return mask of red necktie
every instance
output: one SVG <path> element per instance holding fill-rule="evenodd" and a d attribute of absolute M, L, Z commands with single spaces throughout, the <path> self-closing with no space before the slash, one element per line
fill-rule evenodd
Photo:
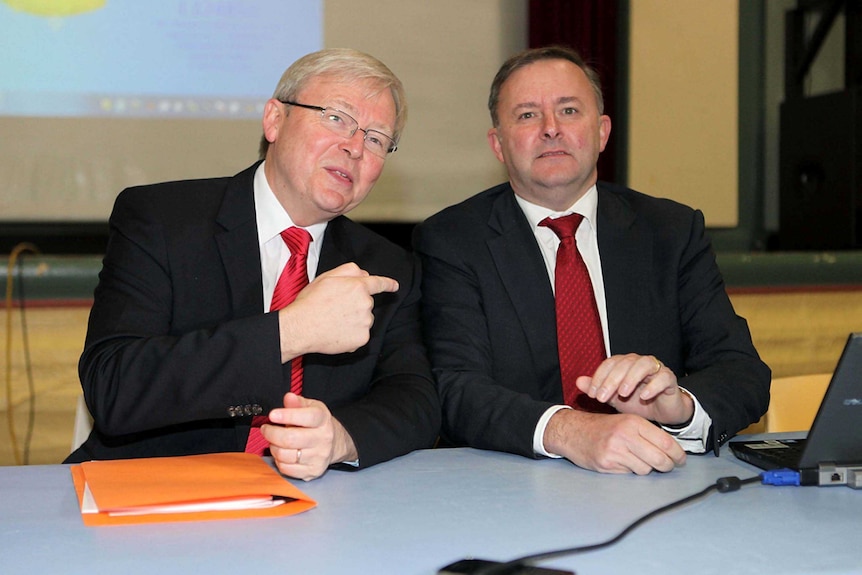
<path fill-rule="evenodd" d="M 581 392 L 576 385 L 576 377 L 583 375 L 592 376 L 599 365 L 606 357 L 602 329 L 591 281 L 585 263 L 578 250 L 574 235 L 583 218 L 579 213 L 554 219 L 546 218 L 538 224 L 549 228 L 561 239 L 556 256 L 555 279 L 555 300 L 558 347 L 564 399 L 565 403 L 577 409 L 606 412 L 612 410 Z"/>
<path fill-rule="evenodd" d="M 291 255 L 274 288 L 270 311 L 276 311 L 285 307 L 293 301 L 301 290 L 308 284 L 307 263 L 308 248 L 312 238 L 306 230 L 296 227 L 291 227 L 281 232 L 281 237 L 288 247 Z M 268 416 L 255 416 L 252 421 L 251 427 L 245 451 L 262 455 L 268 446 L 268 442 L 263 437 L 260 432 L 260 426 L 268 422 Z M 291 392 L 301 395 L 303 370 L 302 365 L 302 356 L 293 359 L 291 365 Z"/>

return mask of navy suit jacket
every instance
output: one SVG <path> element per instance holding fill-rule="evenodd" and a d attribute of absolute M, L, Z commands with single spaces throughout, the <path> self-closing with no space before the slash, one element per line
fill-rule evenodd
<path fill-rule="evenodd" d="M 290 388 L 290 362 L 281 365 L 278 313 L 263 313 L 263 292 L 252 183 L 257 164 L 233 177 L 168 183 L 125 189 L 118 198 L 110 220 L 110 239 L 96 291 L 79 371 L 85 398 L 94 419 L 94 433 L 66 461 L 172 455 L 243 450 L 251 422 L 244 406 L 260 406 L 264 413 L 282 405 L 283 396 Z M 440 409 L 421 335 L 419 312 L 419 267 L 411 254 L 343 216 L 330 221 L 323 237 L 318 274 L 350 261 L 371 273 L 395 278 L 400 284 L 399 292 L 374 295 L 374 320 L 369 343 L 353 353 L 334 355 L 311 354 L 304 356 L 303 396 L 322 400 L 351 435 L 363 468 L 434 443 L 439 429 Z"/>
<path fill-rule="evenodd" d="M 563 401 L 556 337 L 554 295 L 537 242 L 509 184 L 498 185 L 430 218 L 415 230 L 414 245 L 423 262 L 423 316 L 429 353 L 443 408 L 443 438 L 454 443 L 533 456 L 532 439 L 538 420 L 547 408 Z M 709 440 L 715 450 L 737 432 L 760 418 L 768 406 L 770 372 L 753 347 L 746 322 L 734 313 L 707 237 L 702 213 L 672 201 L 654 198 L 620 187 L 599 182 L 596 226 L 606 299 L 611 354 L 654 354 L 680 378 L 680 384 L 696 395 L 714 422 Z"/>

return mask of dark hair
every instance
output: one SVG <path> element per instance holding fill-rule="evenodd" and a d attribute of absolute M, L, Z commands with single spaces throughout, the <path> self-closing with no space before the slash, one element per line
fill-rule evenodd
<path fill-rule="evenodd" d="M 497 73 L 492 83 L 488 103 L 493 125 L 497 127 L 499 123 L 497 111 L 500 92 L 504 83 L 516 70 L 538 61 L 549 60 L 566 60 L 573 63 L 584 71 L 593 89 L 596 99 L 599 115 L 604 112 L 603 99 L 599 75 L 594 69 L 587 65 L 578 52 L 571 48 L 564 46 L 549 46 L 526 50 L 509 58 L 501 67 Z"/>

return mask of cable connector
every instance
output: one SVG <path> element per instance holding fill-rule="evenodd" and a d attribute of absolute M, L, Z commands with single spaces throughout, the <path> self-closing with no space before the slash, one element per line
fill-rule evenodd
<path fill-rule="evenodd" d="M 784 486 L 791 485 L 796 486 L 801 485 L 799 472 L 785 468 L 780 469 L 770 470 L 761 473 L 761 481 L 763 485 Z"/>
<path fill-rule="evenodd" d="M 831 463 L 823 463 L 818 466 L 818 485 L 822 486 L 845 485 L 855 489 L 862 489 L 862 465 L 843 465 Z"/>
<path fill-rule="evenodd" d="M 733 476 L 719 478 L 716 482 L 716 490 L 721 493 L 725 493 L 739 490 L 742 484 L 742 480 L 737 477 Z"/>

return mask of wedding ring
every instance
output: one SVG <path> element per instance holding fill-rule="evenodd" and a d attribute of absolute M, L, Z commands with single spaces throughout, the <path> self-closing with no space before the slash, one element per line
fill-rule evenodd
<path fill-rule="evenodd" d="M 652 375 L 655 375 L 659 373 L 663 366 L 662 362 L 659 360 L 654 356 L 653 357 L 656 365 L 655 370 Z"/>
<path fill-rule="evenodd" d="M 302 451 L 301 449 L 297 449 L 296 452 L 296 459 L 295 464 L 300 464 L 301 461 Z"/>

